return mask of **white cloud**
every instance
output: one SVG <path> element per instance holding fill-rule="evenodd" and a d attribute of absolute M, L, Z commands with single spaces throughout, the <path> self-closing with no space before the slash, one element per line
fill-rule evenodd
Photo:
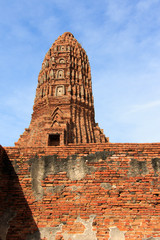
<path fill-rule="evenodd" d="M 36 23 L 37 28 L 38 28 L 40 33 L 41 33 L 43 38 L 47 39 L 48 41 L 54 37 L 59 30 L 58 31 L 59 25 L 59 21 L 57 17 L 55 16 L 46 16 L 48 17 L 43 20 L 43 21 L 38 23 L 38 24 Z"/>
<path fill-rule="evenodd" d="M 131 10 L 132 4 L 128 4 L 128 2 L 126 1 L 117 0 L 117 1 L 108 0 L 107 2 L 106 0 L 106 13 L 109 18 L 109 20 L 110 20 L 119 24 L 123 23 L 125 24 L 124 20 L 125 21 L 126 20 L 128 21 L 130 16 L 129 15 Z"/>
<path fill-rule="evenodd" d="M 158 100 L 156 101 L 149 102 L 147 103 L 141 104 L 130 106 L 130 110 L 125 114 L 125 118 L 128 114 L 129 115 L 133 114 L 144 111 L 149 111 L 153 108 L 158 107 L 160 107 L 160 100 Z"/>
<path fill-rule="evenodd" d="M 145 11 L 152 7 L 153 5 L 159 2 L 159 0 L 140 0 L 137 5 L 137 9 L 141 11 Z"/>

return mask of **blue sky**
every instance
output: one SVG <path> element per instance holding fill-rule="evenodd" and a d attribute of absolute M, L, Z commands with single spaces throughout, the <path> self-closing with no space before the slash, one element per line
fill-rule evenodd
<path fill-rule="evenodd" d="M 60 35 L 67 31 L 72 33 L 86 51 L 90 61 L 92 76 L 92 83 L 95 105 L 96 121 L 110 139 L 111 142 L 160 142 L 160 13 L 160 0 L 80 0 L 34 0 L 30 1 L 18 0 L 0 0 L 0 144 L 3 146 L 14 146 L 14 142 L 18 141 L 19 136 L 30 123 L 38 76 L 44 56 L 55 40 Z"/>

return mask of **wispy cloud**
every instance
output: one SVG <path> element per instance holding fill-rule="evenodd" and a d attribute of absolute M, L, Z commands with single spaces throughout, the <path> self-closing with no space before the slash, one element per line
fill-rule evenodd
<path fill-rule="evenodd" d="M 149 10 L 153 5 L 154 7 L 154 5 L 159 3 L 159 0 L 140 0 L 142 1 L 138 1 L 137 5 L 137 9 L 140 11 L 144 11 Z"/>
<path fill-rule="evenodd" d="M 158 101 L 154 101 L 142 104 L 130 106 L 130 110 L 128 111 L 126 115 L 134 114 L 140 112 L 144 111 L 148 111 L 153 108 L 158 107 L 160 107 L 160 100 L 156 100 Z"/>

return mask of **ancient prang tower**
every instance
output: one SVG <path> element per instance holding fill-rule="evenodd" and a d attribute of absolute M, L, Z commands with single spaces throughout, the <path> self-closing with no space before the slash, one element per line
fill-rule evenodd
<path fill-rule="evenodd" d="M 95 122 L 94 108 L 91 81 L 91 73 L 88 59 L 84 50 L 71 33 L 66 32 L 56 40 L 46 55 L 39 75 L 32 117 L 30 125 L 20 137 L 14 147 L 0 147 L 0 240 L 76 240 L 160 240 L 160 143 L 110 143 L 101 130 Z"/>
<path fill-rule="evenodd" d="M 95 122 L 95 118 L 91 78 L 91 73 L 89 61 L 85 51 L 70 32 L 66 32 L 55 41 L 45 57 L 39 74 L 35 100 L 33 110 L 32 119 L 29 128 L 26 128 L 25 131 L 16 144 L 16 146 L 40 146 L 38 147 L 46 146 L 67 145 L 70 143 L 80 144 L 81 143 L 103 143 L 108 142 L 108 138 L 106 138 L 103 132 Z"/>

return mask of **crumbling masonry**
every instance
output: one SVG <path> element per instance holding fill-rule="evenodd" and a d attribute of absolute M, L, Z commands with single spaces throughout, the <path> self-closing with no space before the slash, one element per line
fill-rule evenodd
<path fill-rule="evenodd" d="M 106 142 L 109 140 L 104 136 L 103 132 L 95 121 L 91 79 L 91 73 L 88 58 L 85 51 L 70 32 L 65 33 L 56 40 L 46 55 L 42 64 L 42 68 L 39 74 L 35 102 L 34 102 L 32 118 L 30 126 L 25 131 L 16 144 L 16 146 L 44 146 L 67 145 L 70 143 L 97 143 Z"/>
<path fill-rule="evenodd" d="M 14 147 L 0 147 L 0 240 L 100 240 L 160 240 L 160 143 L 141 144 L 117 143 L 110 143 L 95 121 L 90 68 L 88 59 L 84 50 L 71 33 L 67 32 L 58 38 L 46 54 L 38 79 L 38 83 L 30 126 L 25 130 Z"/>

